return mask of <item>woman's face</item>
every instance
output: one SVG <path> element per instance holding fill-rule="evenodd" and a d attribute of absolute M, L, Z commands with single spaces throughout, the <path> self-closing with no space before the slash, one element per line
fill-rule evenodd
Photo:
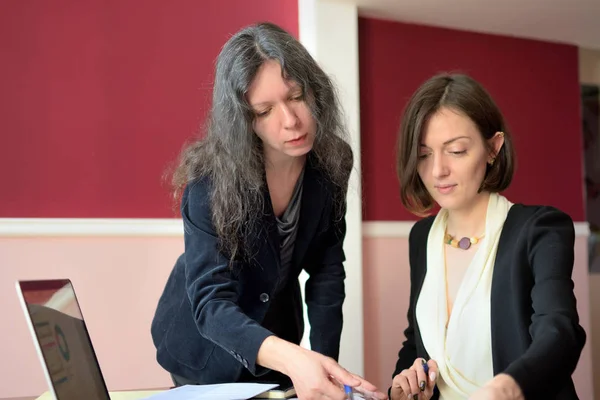
<path fill-rule="evenodd" d="M 253 123 L 254 131 L 264 144 L 265 157 L 272 162 L 306 155 L 312 149 L 316 132 L 316 123 L 306 102 L 301 88 L 295 81 L 283 79 L 280 63 L 269 59 L 259 69 L 251 84 L 247 94 L 247 99 L 253 110 L 255 117 Z"/>
<path fill-rule="evenodd" d="M 419 150 L 418 174 L 433 199 L 443 208 L 451 210 L 458 210 L 468 208 L 476 202 L 482 182 L 485 176 L 487 164 L 500 149 L 503 143 L 503 136 L 498 133 L 486 143 L 473 121 L 463 114 L 449 108 L 443 107 L 431 117 L 424 128 Z"/>

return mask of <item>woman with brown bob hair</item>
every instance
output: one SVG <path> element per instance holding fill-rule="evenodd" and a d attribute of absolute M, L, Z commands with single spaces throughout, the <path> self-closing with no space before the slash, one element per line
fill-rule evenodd
<path fill-rule="evenodd" d="M 390 393 L 391 400 L 418 399 L 507 399 L 578 399 L 571 377 L 586 340 L 586 334 L 580 325 L 571 278 L 574 260 L 574 224 L 569 216 L 553 207 L 514 204 L 500 193 L 509 187 L 515 167 L 515 154 L 512 139 L 501 112 L 487 91 L 471 77 L 459 74 L 442 74 L 430 78 L 411 97 L 402 117 L 397 158 L 397 168 L 403 205 L 417 216 L 427 216 L 437 203 L 441 211 L 414 224 L 409 237 L 409 250 L 411 286 L 406 337 L 399 352 Z"/>

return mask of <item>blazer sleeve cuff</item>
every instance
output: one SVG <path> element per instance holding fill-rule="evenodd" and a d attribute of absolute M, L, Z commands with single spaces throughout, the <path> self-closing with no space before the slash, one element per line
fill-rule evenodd
<path fill-rule="evenodd" d="M 531 398 L 535 398 L 537 394 L 536 391 L 536 383 L 531 379 L 532 375 L 531 371 L 528 371 L 527 367 L 522 363 L 517 362 L 511 365 L 503 372 L 509 375 L 516 381 L 520 388 L 522 392 L 525 399 Z"/>
<path fill-rule="evenodd" d="M 256 363 L 259 349 L 266 338 L 274 335 L 272 332 L 261 326 L 256 326 L 246 335 L 240 341 L 244 346 L 237 351 L 235 350 L 229 350 L 230 354 L 235 358 L 255 376 L 263 375 L 271 370 L 261 366 Z"/>

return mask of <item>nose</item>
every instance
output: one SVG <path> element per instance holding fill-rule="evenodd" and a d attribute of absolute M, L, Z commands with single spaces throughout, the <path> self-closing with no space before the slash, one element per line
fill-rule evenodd
<path fill-rule="evenodd" d="M 294 109 L 288 105 L 287 104 L 283 104 L 281 108 L 282 112 L 282 123 L 284 128 L 287 129 L 291 129 L 295 128 L 298 124 L 298 118 Z"/>
<path fill-rule="evenodd" d="M 446 159 L 442 153 L 437 153 L 432 156 L 433 161 L 432 172 L 433 177 L 436 179 L 444 178 L 449 174 L 449 170 Z"/>

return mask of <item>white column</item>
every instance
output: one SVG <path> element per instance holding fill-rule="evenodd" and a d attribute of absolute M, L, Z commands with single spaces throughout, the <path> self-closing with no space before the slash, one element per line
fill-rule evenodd
<path fill-rule="evenodd" d="M 356 5 L 322 0 L 299 0 L 299 22 L 300 40 L 321 66 L 332 78 L 339 91 L 340 102 L 345 114 L 345 118 L 350 134 L 350 140 L 354 155 L 354 169 L 350 179 L 348 195 L 348 207 L 346 216 L 347 232 L 344 247 L 347 260 L 345 264 L 346 272 L 346 300 L 344 306 L 344 325 L 340 353 L 340 364 L 357 374 L 364 375 L 362 254 L 362 207 L 360 173 L 361 169 L 360 148 L 358 44 L 358 14 Z"/>

